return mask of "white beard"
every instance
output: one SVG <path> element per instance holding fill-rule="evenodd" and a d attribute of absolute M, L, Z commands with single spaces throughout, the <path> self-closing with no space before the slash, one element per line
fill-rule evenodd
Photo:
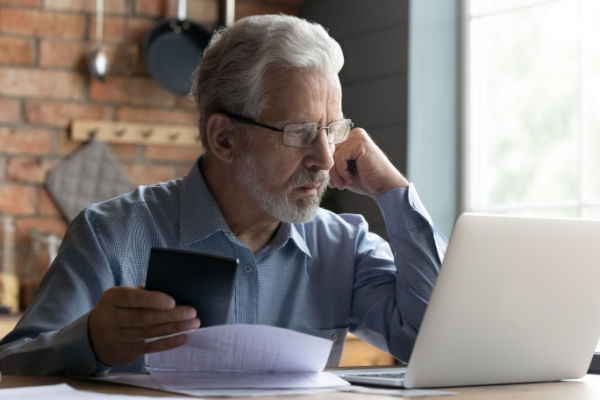
<path fill-rule="evenodd" d="M 312 172 L 304 170 L 294 176 L 282 192 L 275 193 L 271 193 L 261 184 L 261 180 L 256 165 L 256 161 L 250 156 L 246 156 L 241 162 L 236 172 L 236 178 L 248 191 L 255 201 L 263 210 L 276 219 L 283 222 L 294 223 L 302 223 L 310 221 L 314 218 L 316 214 L 329 180 L 329 175 L 328 171 L 321 170 L 317 172 Z M 295 189 L 301 186 L 316 183 L 320 184 L 318 190 L 317 196 L 309 196 L 294 200 L 293 196 Z"/>

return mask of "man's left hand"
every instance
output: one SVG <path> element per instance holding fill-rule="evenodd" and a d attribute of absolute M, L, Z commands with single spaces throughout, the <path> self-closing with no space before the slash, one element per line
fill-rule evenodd
<path fill-rule="evenodd" d="M 330 170 L 330 186 L 341 190 L 348 189 L 354 192 L 376 198 L 394 189 L 410 185 L 406 179 L 394 166 L 379 147 L 373 142 L 364 129 L 356 128 L 351 131 L 348 139 L 342 143 L 337 145 L 334 154 L 334 165 Z"/>

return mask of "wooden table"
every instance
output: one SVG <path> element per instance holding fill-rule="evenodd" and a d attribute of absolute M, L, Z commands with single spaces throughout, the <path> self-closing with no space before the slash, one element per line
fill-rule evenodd
<path fill-rule="evenodd" d="M 444 396 L 428 397 L 425 399 L 440 400 L 495 400 L 499 399 L 522 400 L 600 400 L 600 375 L 587 375 L 583 379 L 569 381 L 545 383 L 471 387 L 445 389 L 458 394 L 451 396 Z M 58 377 L 12 376 L 3 376 L 0 385 L 0 397 L 2 389 L 12 387 L 34 386 L 55 384 L 64 382 L 79 390 L 86 390 L 98 393 L 115 394 L 141 395 L 166 398 L 184 396 L 139 388 L 108 383 Z M 300 395 L 282 396 L 281 399 L 294 400 L 310 400 L 315 399 L 334 400 L 343 399 L 366 400 L 378 400 L 392 397 L 372 394 L 335 392 L 315 395 Z M 277 397 L 257 397 L 248 399 L 273 399 Z"/>

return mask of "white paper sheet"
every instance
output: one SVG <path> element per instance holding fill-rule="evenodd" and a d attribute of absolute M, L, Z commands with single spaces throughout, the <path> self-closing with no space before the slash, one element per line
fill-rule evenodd
<path fill-rule="evenodd" d="M 241 389 L 210 389 L 198 388 L 194 389 L 179 387 L 160 387 L 149 374 L 125 374 L 121 375 L 108 375 L 101 377 L 94 378 L 92 379 L 122 384 L 142 387 L 150 389 L 160 390 L 180 394 L 195 396 L 241 397 L 256 396 L 273 396 L 286 395 L 309 394 L 332 392 L 337 391 L 336 388 L 321 388 L 313 389 L 307 388 L 301 389 L 297 388 L 293 389 L 251 389 L 247 388 Z"/>
<path fill-rule="evenodd" d="M 99 393 L 88 391 L 77 390 L 67 384 L 61 384 L 40 386 L 16 388 L 0 389 L 0 399 L 13 400 L 37 400 L 41 399 L 48 400 L 72 400 L 88 399 L 125 400 L 130 400 L 133 398 L 136 400 L 155 400 L 156 397 L 107 394 Z M 179 397 L 173 399 L 186 400 L 190 399 L 186 397 Z"/>
<path fill-rule="evenodd" d="M 164 373 L 152 375 L 152 379 L 161 389 L 181 393 L 188 393 L 199 390 L 214 389 L 310 389 L 347 386 L 347 382 L 333 374 L 326 372 L 271 373 L 262 373 L 242 372 L 224 373 L 171 371 Z"/>
<path fill-rule="evenodd" d="M 166 391 L 197 395 L 207 395 L 208 391 L 213 395 L 215 390 L 233 390 L 239 395 L 238 389 L 272 389 L 283 390 L 297 389 L 301 390 L 329 388 L 349 385 L 346 381 L 330 373 L 322 372 L 328 359 L 332 344 L 330 340 L 285 329 L 271 326 L 238 324 L 209 327 L 196 330 L 188 334 L 188 341 L 185 345 L 168 351 L 147 354 L 145 358 L 146 368 L 158 388 Z"/>
<path fill-rule="evenodd" d="M 237 324 L 238 325 L 222 325 L 198 329 L 188 334 L 188 342 L 183 346 L 168 351 L 146 354 L 146 368 L 153 375 L 161 370 L 214 371 L 290 372 L 315 372 L 322 371 L 326 364 L 332 344 L 330 340 L 274 326 Z"/>

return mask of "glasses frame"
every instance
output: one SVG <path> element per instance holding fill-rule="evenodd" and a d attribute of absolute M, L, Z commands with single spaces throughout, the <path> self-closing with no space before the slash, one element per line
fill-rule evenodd
<path fill-rule="evenodd" d="M 257 126 L 268 129 L 272 131 L 283 133 L 285 134 L 285 127 L 289 125 L 300 124 L 313 124 L 317 125 L 317 134 L 321 129 L 326 129 L 327 131 L 326 137 L 329 144 L 338 144 L 344 142 L 347 138 L 351 129 L 354 127 L 354 123 L 349 119 L 341 119 L 329 122 L 326 126 L 321 126 L 316 123 L 306 122 L 298 122 L 286 124 L 281 128 L 261 123 L 251 118 L 224 110 L 219 111 L 219 112 L 234 120 L 244 123 Z M 333 141 L 333 136 L 329 134 L 329 131 L 331 124 L 341 121 L 349 121 L 349 128 L 343 139 L 336 142 Z M 287 144 L 283 139 L 286 135 L 282 135 L 283 145 L 291 147 L 306 147 L 312 143 L 316 137 L 309 143 L 303 146 L 298 146 Z"/>

